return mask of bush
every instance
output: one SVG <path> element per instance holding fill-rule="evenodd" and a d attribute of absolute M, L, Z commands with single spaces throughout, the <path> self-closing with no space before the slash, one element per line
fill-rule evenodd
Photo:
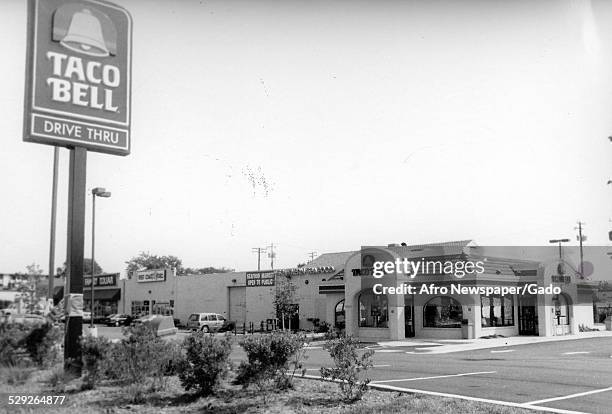
<path fill-rule="evenodd" d="M 247 354 L 247 362 L 243 361 L 238 368 L 236 382 L 246 387 L 251 384 L 257 385 L 262 391 L 269 382 L 273 382 L 275 389 L 284 389 L 292 387 L 292 380 L 297 370 L 305 374 L 302 364 L 305 357 L 305 336 L 301 334 L 281 333 L 273 333 L 269 335 L 259 335 L 246 338 L 240 344 Z"/>
<path fill-rule="evenodd" d="M 81 338 L 83 368 L 85 374 L 82 389 L 94 389 L 103 373 L 102 369 L 106 364 L 111 353 L 112 344 L 108 339 L 103 337 L 97 338 L 89 335 Z"/>
<path fill-rule="evenodd" d="M 229 366 L 229 357 L 231 352 L 232 340 L 230 335 L 227 335 L 223 338 L 219 338 L 200 332 L 196 332 L 185 338 L 183 343 L 183 347 L 186 351 L 186 355 L 177 368 L 179 378 L 183 387 L 188 391 L 192 389 L 196 390 L 198 394 L 204 395 L 208 395 L 213 393 L 220 380 L 226 376 Z"/>
<path fill-rule="evenodd" d="M 22 349 L 23 340 L 29 331 L 21 325 L 11 324 L 0 324 L 0 365 L 7 366 L 13 366 L 22 361 L 22 354 L 26 351 Z"/>
<path fill-rule="evenodd" d="M 42 367 L 52 366 L 55 363 L 59 354 L 60 342 L 62 334 L 59 328 L 54 326 L 49 322 L 39 326 L 33 327 L 22 340 L 24 346 L 33 362 Z"/>
<path fill-rule="evenodd" d="M 167 373 L 172 371 L 174 360 L 178 357 L 177 344 L 157 337 L 151 327 L 143 323 L 134 327 L 124 328 L 125 338 L 111 346 L 107 367 L 103 375 L 139 387 L 146 387 L 148 383 L 152 390 L 165 387 L 165 377 Z"/>
<path fill-rule="evenodd" d="M 366 378 L 360 381 L 360 372 L 365 371 L 373 365 L 372 357 L 375 351 L 371 350 L 360 352 L 358 340 L 351 336 L 344 337 L 332 338 L 325 343 L 324 348 L 329 352 L 334 364 L 334 368 L 321 368 L 321 376 L 333 380 L 340 380 L 339 385 L 344 401 L 351 402 L 360 399 L 367 390 L 367 386 L 370 380 Z"/>

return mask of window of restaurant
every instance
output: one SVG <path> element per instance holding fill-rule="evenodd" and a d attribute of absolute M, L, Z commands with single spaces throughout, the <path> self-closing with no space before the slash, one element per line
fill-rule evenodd
<path fill-rule="evenodd" d="M 481 326 L 484 327 L 510 326 L 514 326 L 514 304 L 512 296 L 490 295 L 489 296 L 481 295 Z"/>
<path fill-rule="evenodd" d="M 462 317 L 463 317 L 461 304 L 452 297 L 440 296 L 432 299 L 426 303 L 423 309 L 423 326 L 431 328 L 461 328 Z"/>
<path fill-rule="evenodd" d="M 359 327 L 384 328 L 388 328 L 388 304 L 386 295 L 379 295 L 373 293 L 372 289 L 366 289 L 360 294 L 358 299 L 359 309 Z"/>
<path fill-rule="evenodd" d="M 339 329 L 345 329 L 345 308 L 344 310 L 345 300 L 343 299 L 336 304 L 335 309 L 334 326 Z"/>

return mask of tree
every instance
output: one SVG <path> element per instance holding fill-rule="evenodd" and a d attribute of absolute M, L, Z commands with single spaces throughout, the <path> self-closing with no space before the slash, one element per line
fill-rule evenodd
<path fill-rule="evenodd" d="M 131 258 L 129 261 L 125 262 L 127 265 L 126 269 L 129 274 L 135 271 L 142 270 L 149 270 L 165 268 L 175 268 L 178 275 L 179 274 L 183 273 L 182 261 L 178 257 L 170 255 L 164 256 L 159 256 L 150 254 L 147 252 L 141 252 L 138 256 Z"/>
<path fill-rule="evenodd" d="M 234 270 L 234 269 L 223 267 L 219 268 L 211 267 L 205 267 L 201 268 L 184 268 L 181 274 L 187 275 L 200 274 L 226 273 L 235 271 Z"/>
<path fill-rule="evenodd" d="M 90 276 L 92 268 L 92 262 L 91 258 L 84 258 L 83 265 L 84 270 L 83 271 L 84 276 Z M 57 268 L 56 277 L 66 277 L 66 270 L 67 264 L 65 261 L 62 268 Z M 103 270 L 97 261 L 95 261 L 95 272 L 97 275 L 103 273 Z"/>
<path fill-rule="evenodd" d="M 285 330 L 285 315 L 290 315 L 295 312 L 294 301 L 295 292 L 297 288 L 292 282 L 291 278 L 288 276 L 279 276 L 276 281 L 276 288 L 273 302 L 277 315 L 281 314 L 281 325 L 283 330 Z"/>
<path fill-rule="evenodd" d="M 21 293 L 21 299 L 25 306 L 26 312 L 30 313 L 41 309 L 38 309 L 38 304 L 41 297 L 43 297 L 46 290 L 42 289 L 38 289 L 39 282 L 43 272 L 39 265 L 33 262 L 32 264 L 26 266 L 26 275 L 19 275 L 21 280 L 27 280 L 27 283 L 21 283 L 17 286 L 17 290 Z"/>

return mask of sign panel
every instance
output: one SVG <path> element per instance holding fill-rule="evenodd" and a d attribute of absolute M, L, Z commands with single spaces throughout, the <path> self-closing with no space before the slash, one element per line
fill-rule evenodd
<path fill-rule="evenodd" d="M 101 0 L 29 0 L 28 49 L 24 120 L 24 141 L 67 147 L 81 146 L 93 151 L 127 156 L 130 152 L 131 46 L 132 19 L 128 12 L 121 7 Z"/>
<path fill-rule="evenodd" d="M 264 271 L 246 272 L 246 287 L 250 287 L 273 286 L 275 285 L 275 278 L 274 271 L 268 270 L 269 271 Z"/>
<path fill-rule="evenodd" d="M 164 269 L 158 269 L 156 270 L 152 270 L 136 271 L 136 282 L 158 282 L 166 280 L 166 274 Z"/>
<path fill-rule="evenodd" d="M 98 287 L 116 286 L 118 277 L 119 277 L 119 272 L 114 274 L 104 274 L 96 275 L 94 281 L 94 287 Z M 91 288 L 91 276 L 84 276 L 84 286 Z"/>

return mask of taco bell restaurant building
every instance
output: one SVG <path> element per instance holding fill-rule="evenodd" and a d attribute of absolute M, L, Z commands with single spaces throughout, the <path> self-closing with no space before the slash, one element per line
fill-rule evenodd
<path fill-rule="evenodd" d="M 396 340 L 408 337 L 439 339 L 467 339 L 498 335 L 508 336 L 525 335 L 551 336 L 572 334 L 584 329 L 594 329 L 593 299 L 597 284 L 581 279 L 574 270 L 576 266 L 567 259 L 560 259 L 555 254 L 556 250 L 546 247 L 536 254 L 539 260 L 524 260 L 526 254 L 518 249 L 477 247 L 470 240 L 446 243 L 411 246 L 402 245 L 366 246 L 346 260 L 344 272 L 344 291 L 338 286 L 337 291 L 328 293 L 327 309 L 335 306 L 335 315 L 342 311 L 346 332 L 365 340 Z M 435 273 L 417 275 L 414 279 L 403 273 L 394 272 L 378 278 L 373 276 L 372 266 L 374 262 L 396 262 L 406 258 L 412 261 L 449 263 L 466 262 L 479 263 L 481 272 L 458 276 Z M 402 286 L 414 286 L 414 293 L 374 294 L 374 286 L 379 293 L 386 288 Z M 512 294 L 481 294 L 487 287 L 500 289 L 504 287 L 520 292 Z M 558 293 L 540 294 L 537 289 L 546 286 Z M 459 293 L 450 286 L 454 284 L 463 288 Z M 533 292 L 521 290 L 528 284 Z M 433 284 L 438 291 L 430 291 Z"/>

